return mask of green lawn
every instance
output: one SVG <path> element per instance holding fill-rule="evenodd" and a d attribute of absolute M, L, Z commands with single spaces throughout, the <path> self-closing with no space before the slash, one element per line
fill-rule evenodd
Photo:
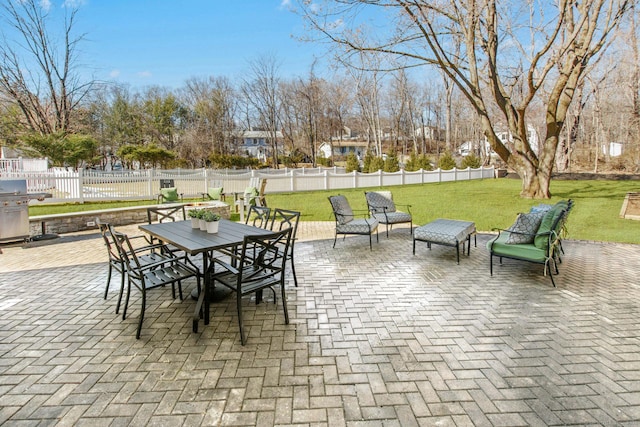
<path fill-rule="evenodd" d="M 415 224 L 420 225 L 437 218 L 448 218 L 475 221 L 478 231 L 488 231 L 494 228 L 505 228 L 512 224 L 518 212 L 525 212 L 542 201 L 519 198 L 521 181 L 514 179 L 487 179 L 446 183 L 384 187 L 392 192 L 400 210 L 403 204 L 410 204 Z M 633 243 L 640 243 L 640 221 L 619 219 L 619 214 L 626 192 L 640 190 L 640 181 L 557 181 L 552 182 L 552 199 L 543 203 L 553 203 L 561 199 L 572 199 L 576 202 L 567 224 L 569 239 Z M 366 211 L 365 189 L 271 194 L 266 197 L 269 207 L 278 207 L 301 211 L 303 221 L 333 221 L 333 216 L 327 197 L 334 194 L 343 194 L 348 198 L 354 210 Z M 153 200 L 132 202 L 53 205 L 36 205 L 29 208 L 30 215 L 37 215 L 109 208 L 153 203 Z"/>

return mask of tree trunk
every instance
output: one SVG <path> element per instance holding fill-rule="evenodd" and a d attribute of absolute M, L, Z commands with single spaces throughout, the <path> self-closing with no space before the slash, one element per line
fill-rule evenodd
<path fill-rule="evenodd" d="M 551 180 L 551 171 L 543 171 L 543 168 L 536 168 L 532 166 L 526 167 L 519 173 L 522 180 L 522 187 L 520 196 L 524 198 L 539 199 L 547 199 L 551 197 L 549 189 Z"/>

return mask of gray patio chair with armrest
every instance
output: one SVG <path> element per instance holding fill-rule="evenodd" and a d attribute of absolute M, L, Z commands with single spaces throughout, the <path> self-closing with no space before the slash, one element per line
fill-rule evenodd
<path fill-rule="evenodd" d="M 124 265 L 124 261 L 120 255 L 112 233 L 112 226 L 108 223 L 96 218 L 96 223 L 98 226 L 108 252 L 108 257 L 109 267 L 104 296 L 105 301 L 107 299 L 112 273 L 114 269 L 120 273 L 121 277 L 121 282 L 119 296 L 115 312 L 119 313 L 122 298 L 125 284 L 126 269 Z M 153 245 L 146 245 L 133 248 L 136 253 L 141 264 L 146 265 L 160 263 L 163 261 L 169 261 L 173 257 L 161 253 L 162 244 L 157 244 Z"/>
<path fill-rule="evenodd" d="M 181 302 L 183 298 L 182 289 L 182 281 L 192 277 L 196 278 L 198 288 L 200 288 L 200 276 L 198 270 L 187 263 L 186 257 L 173 257 L 169 260 L 163 260 L 156 263 L 144 264 L 133 249 L 130 239 L 126 234 L 120 233 L 111 229 L 112 234 L 120 255 L 124 262 L 127 278 L 127 294 L 124 305 L 122 319 L 125 321 L 132 287 L 133 286 L 141 292 L 141 308 L 136 336 L 136 339 L 140 338 L 146 305 L 146 294 L 148 290 L 171 284 L 173 300 L 176 298 L 175 285 L 178 284 L 179 295 Z M 169 254 L 167 250 L 162 253 Z"/>
<path fill-rule="evenodd" d="M 296 277 L 294 258 L 295 246 L 298 224 L 300 219 L 301 213 L 296 211 L 276 208 L 272 217 L 270 228 L 273 231 L 279 231 L 286 228 L 292 228 L 292 233 L 290 247 L 287 258 L 290 262 L 292 272 L 295 286 L 298 287 L 297 275 Z"/>
<path fill-rule="evenodd" d="M 345 196 L 340 195 L 330 196 L 329 200 L 331 204 L 336 222 L 335 227 L 335 234 L 333 246 L 335 248 L 338 234 L 342 234 L 344 239 L 348 235 L 369 235 L 370 248 L 372 251 L 372 234 L 376 232 L 376 240 L 379 241 L 377 232 L 378 226 L 378 220 L 374 218 L 355 218 L 354 212 Z"/>
<path fill-rule="evenodd" d="M 279 285 L 285 318 L 285 324 L 289 324 L 289 320 L 284 283 L 284 274 L 286 258 L 290 247 L 292 228 L 288 228 L 269 234 L 245 236 L 242 247 L 238 255 L 233 256 L 236 262 L 231 264 L 217 258 L 213 259 L 215 272 L 211 276 L 211 286 L 215 286 L 216 282 L 236 292 L 236 302 L 241 341 L 243 346 L 247 341 L 243 319 L 243 307 L 242 298 L 248 294 L 256 293 L 256 304 L 261 300 L 261 294 L 264 289 L 270 289 L 273 293 L 274 301 L 277 305 L 277 295 L 274 287 Z"/>
<path fill-rule="evenodd" d="M 411 205 L 401 205 L 406 207 L 407 212 L 404 212 L 396 210 L 396 205 L 393 200 L 392 193 L 389 191 L 377 191 L 373 192 L 365 192 L 365 197 L 367 202 L 371 217 L 377 219 L 379 223 L 386 225 L 386 236 L 389 237 L 389 227 L 393 228 L 393 224 L 410 223 L 410 232 L 413 233 L 412 218 L 410 210 Z"/>

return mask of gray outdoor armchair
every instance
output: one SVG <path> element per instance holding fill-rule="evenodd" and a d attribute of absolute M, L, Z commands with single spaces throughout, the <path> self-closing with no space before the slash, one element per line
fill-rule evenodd
<path fill-rule="evenodd" d="M 406 223 L 410 223 L 411 234 L 413 232 L 412 217 L 410 210 L 410 205 L 401 205 L 406 207 L 407 212 L 398 211 L 392 197 L 392 193 L 389 191 L 376 191 L 374 192 L 365 192 L 365 196 L 371 217 L 376 219 L 380 223 L 386 225 L 386 235 L 389 236 L 389 228 L 392 228 L 394 224 Z"/>
<path fill-rule="evenodd" d="M 372 234 L 376 232 L 376 240 L 379 241 L 377 232 L 379 221 L 375 218 L 355 218 L 354 212 L 345 196 L 340 195 L 330 196 L 329 200 L 332 206 L 333 211 L 336 223 L 335 228 L 335 235 L 333 245 L 334 249 L 339 233 L 346 239 L 346 235 L 369 235 L 370 248 L 372 251 Z"/>

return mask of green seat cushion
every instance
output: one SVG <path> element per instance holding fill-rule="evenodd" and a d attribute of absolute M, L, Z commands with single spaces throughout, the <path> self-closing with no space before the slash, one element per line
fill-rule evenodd
<path fill-rule="evenodd" d="M 208 195 L 210 199 L 215 200 L 220 200 L 222 195 L 223 189 L 222 187 L 211 187 L 209 188 L 208 189 Z"/>
<path fill-rule="evenodd" d="M 511 257 L 540 263 L 544 263 L 546 259 L 546 250 L 537 248 L 534 244 L 508 244 L 506 243 L 510 233 L 506 232 L 502 232 L 499 236 L 491 240 L 487 244 L 487 249 L 497 256 Z"/>
<path fill-rule="evenodd" d="M 171 187 L 167 188 L 164 188 L 160 189 L 161 194 L 164 200 L 171 201 L 175 201 L 179 200 L 179 196 L 176 187 Z"/>

